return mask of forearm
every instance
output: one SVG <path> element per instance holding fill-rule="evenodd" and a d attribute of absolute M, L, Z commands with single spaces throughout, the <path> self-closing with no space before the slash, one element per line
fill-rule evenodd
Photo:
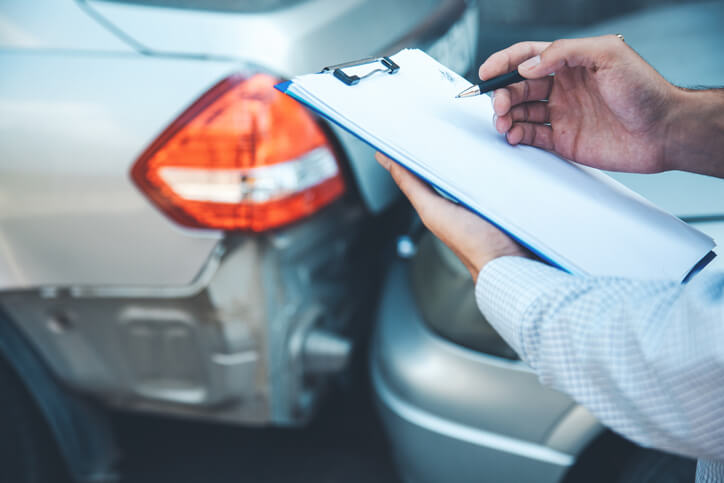
<path fill-rule="evenodd" d="M 680 170 L 724 178 L 724 89 L 691 90 L 687 89 L 677 89 L 667 124 L 664 141 L 664 167 L 668 170 Z"/>
<path fill-rule="evenodd" d="M 476 288 L 477 302 L 489 321 L 536 372 L 543 383 L 567 393 L 590 410 L 606 425 L 641 444 L 698 457 L 724 458 L 724 428 L 714 422 L 724 417 L 724 390 L 719 382 L 724 379 L 724 362 L 719 349 L 724 337 L 722 300 L 712 301 L 712 293 L 719 293 L 724 281 L 720 279 L 703 286 L 683 286 L 674 282 L 648 282 L 608 278 L 575 277 L 535 262 L 512 258 L 494 260 L 481 271 Z"/>

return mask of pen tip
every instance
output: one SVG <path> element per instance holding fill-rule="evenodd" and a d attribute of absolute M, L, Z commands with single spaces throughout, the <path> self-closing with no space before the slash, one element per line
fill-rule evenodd
<path fill-rule="evenodd" d="M 455 97 L 458 98 L 464 98 L 474 96 L 479 94 L 480 92 L 479 87 L 476 85 L 472 85 L 461 92 Z"/>

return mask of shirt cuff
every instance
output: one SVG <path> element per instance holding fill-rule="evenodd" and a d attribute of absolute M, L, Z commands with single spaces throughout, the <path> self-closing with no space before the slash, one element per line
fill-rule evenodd
<path fill-rule="evenodd" d="M 537 299 L 557 286 L 570 281 L 571 275 L 543 263 L 520 257 L 500 257 L 487 263 L 480 272 L 476 281 L 475 294 L 478 307 L 488 321 L 508 344 L 516 351 L 523 360 L 527 360 L 522 335 L 525 329 L 525 313 Z"/>

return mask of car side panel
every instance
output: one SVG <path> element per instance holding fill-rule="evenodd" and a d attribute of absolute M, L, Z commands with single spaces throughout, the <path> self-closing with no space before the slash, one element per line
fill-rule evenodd
<path fill-rule="evenodd" d="M 34 0 L 30 2 L 22 0 L 3 0 L 0 9 L 0 48 L 44 49 L 55 50 L 133 52 L 134 48 L 101 25 L 84 10 L 80 2 L 69 0 Z"/>
<path fill-rule="evenodd" d="M 232 63 L 153 58 L 137 55 L 74 55 L 26 50 L 0 50 L 0 64 L 4 66 L 0 87 L 0 290 L 40 286 L 171 286 L 188 284 L 199 272 L 222 235 L 218 232 L 184 229 L 173 223 L 155 208 L 135 186 L 128 173 L 135 160 L 165 127 L 205 90 L 238 67 Z"/>
<path fill-rule="evenodd" d="M 382 0 L 310 0 L 262 14 L 235 13 L 163 7 L 148 7 L 117 2 L 88 1 L 87 5 L 150 52 L 158 54 L 182 54 L 240 58 L 267 67 L 279 75 L 290 76 L 320 69 L 325 66 L 377 54 L 411 30 L 442 2 L 438 0 L 400 0 L 393 2 Z"/>

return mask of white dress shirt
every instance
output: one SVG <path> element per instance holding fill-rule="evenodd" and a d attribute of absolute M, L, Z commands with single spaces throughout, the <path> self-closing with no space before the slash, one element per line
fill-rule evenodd
<path fill-rule="evenodd" d="M 542 263 L 518 257 L 503 257 L 490 262 L 481 270 L 476 285 L 476 298 L 480 310 L 506 341 L 537 373 L 542 383 L 568 394 L 592 412 L 603 424 L 641 445 L 698 458 L 697 482 L 724 481 L 724 274 L 700 273 L 685 285 L 670 281 L 639 281 L 621 278 L 572 276 Z"/>

